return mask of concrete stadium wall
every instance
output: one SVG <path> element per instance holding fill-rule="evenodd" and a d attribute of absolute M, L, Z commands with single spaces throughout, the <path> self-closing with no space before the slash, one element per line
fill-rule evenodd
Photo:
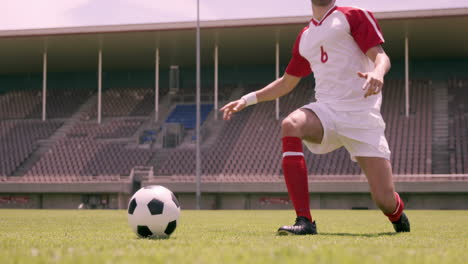
<path fill-rule="evenodd" d="M 282 194 L 273 193 L 257 194 L 224 194 L 208 193 L 202 195 L 201 205 L 201 209 L 213 210 L 222 209 L 231 209 L 242 210 L 244 209 L 261 210 L 292 209 L 292 205 L 286 193 Z M 464 193 L 402 193 L 401 196 L 405 203 L 407 209 L 435 209 L 468 210 L 468 195 Z M 312 209 L 378 209 L 371 198 L 370 194 L 362 193 L 326 193 L 322 194 L 311 194 L 310 199 Z M 195 209 L 195 194 L 179 194 L 178 196 L 182 209 Z"/>
<path fill-rule="evenodd" d="M 75 209 L 82 203 L 88 208 L 105 209 L 126 209 L 134 187 L 130 183 L 50 184 L 33 184 L 5 183 L 0 185 L 0 208 Z M 203 183 L 201 187 L 202 196 L 201 209 L 291 209 L 292 205 L 283 182 L 272 182 L 270 183 Z M 396 182 L 395 186 L 409 209 L 468 209 L 468 181 L 437 181 L 421 182 Z M 371 198 L 367 182 L 322 182 L 309 182 L 311 206 L 314 209 L 377 209 Z M 196 201 L 194 192 L 196 183 L 159 182 L 157 178 L 153 180 L 142 182 L 140 186 L 157 185 L 162 185 L 173 191 L 178 198 L 183 209 L 195 209 Z"/>
<path fill-rule="evenodd" d="M 0 193 L 0 208 L 4 208 L 27 209 L 36 209 L 41 208 L 41 194 L 22 194 L 24 193 L 16 194 Z"/>
<path fill-rule="evenodd" d="M 77 209 L 78 207 L 82 202 L 82 195 L 64 194 L 44 194 L 42 200 L 42 208 L 47 209 L 57 208 L 66 209 Z"/>
<path fill-rule="evenodd" d="M 39 209 L 77 209 L 80 204 L 85 203 L 88 209 L 126 209 L 131 194 L 103 193 L 91 194 L 87 193 L 75 194 L 71 193 L 67 194 L 60 193 L 38 194 L 31 193 L 17 194 L 4 194 L 0 193 L 0 208 Z M 289 210 L 293 208 L 287 193 L 202 193 L 201 208 L 208 210 L 231 209 L 242 210 L 268 210 L 285 209 Z M 405 202 L 407 209 L 439 209 L 468 210 L 468 194 L 464 193 L 401 193 L 401 197 Z M 321 193 L 319 194 L 311 194 L 310 199 L 312 209 L 377 209 L 369 193 Z M 196 201 L 194 193 L 176 193 L 182 208 L 185 209 L 195 209 Z"/>
<path fill-rule="evenodd" d="M 284 183 L 204 183 L 201 190 L 202 194 L 202 201 L 201 208 L 206 209 L 292 209 Z M 396 182 L 395 185 L 397 190 L 409 209 L 468 209 L 468 182 L 442 181 L 433 181 L 429 182 Z M 367 182 L 309 182 L 311 206 L 314 209 L 377 209 L 371 197 Z M 195 184 L 189 184 L 146 182 L 141 186 L 160 184 L 174 191 L 179 198 L 182 208 L 189 209 L 195 209 L 195 198 L 194 194 Z"/>
<path fill-rule="evenodd" d="M 0 208 L 34 209 L 78 209 L 81 203 L 86 209 L 112 209 L 127 208 L 127 202 L 130 196 L 129 194 L 105 193 L 98 193 L 94 194 L 84 193 L 66 193 L 50 193 L 42 194 L 28 193 L 16 194 L 0 193 Z"/>

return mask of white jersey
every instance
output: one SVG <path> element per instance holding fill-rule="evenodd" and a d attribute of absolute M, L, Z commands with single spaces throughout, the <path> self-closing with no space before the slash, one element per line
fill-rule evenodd
<path fill-rule="evenodd" d="M 365 80 L 358 76 L 357 72 L 368 72 L 373 70 L 375 64 L 364 54 L 371 48 L 385 42 L 378 24 L 373 15 L 369 11 L 352 7 L 340 7 L 334 6 L 326 13 L 320 21 L 312 19 L 307 27 L 302 30 L 297 39 L 293 49 L 293 56 L 286 70 L 288 74 L 299 77 L 304 77 L 310 74 L 313 70 L 316 81 L 316 98 L 318 102 L 326 104 L 338 111 L 357 111 L 373 109 L 380 109 L 382 98 L 381 93 L 365 98 L 362 88 Z"/>

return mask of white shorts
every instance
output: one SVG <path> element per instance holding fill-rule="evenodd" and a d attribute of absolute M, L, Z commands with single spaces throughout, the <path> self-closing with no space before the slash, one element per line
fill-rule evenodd
<path fill-rule="evenodd" d="M 307 141 L 303 141 L 310 151 L 315 154 L 324 154 L 344 146 L 350 154 L 351 160 L 356 161 L 356 157 L 381 157 L 390 160 L 390 150 L 384 133 L 385 129 L 385 124 L 379 110 L 351 111 L 336 111 L 324 103 L 314 102 L 301 107 L 312 111 L 317 115 L 321 122 L 324 130 L 323 138 L 321 143 L 317 144 Z"/>

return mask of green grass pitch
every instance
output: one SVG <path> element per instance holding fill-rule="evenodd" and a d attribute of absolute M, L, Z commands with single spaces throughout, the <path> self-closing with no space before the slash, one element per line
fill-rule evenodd
<path fill-rule="evenodd" d="M 379 211 L 323 210 L 312 211 L 318 226 L 319 235 L 295 237 L 276 236 L 275 232 L 280 225 L 292 223 L 294 216 L 293 211 L 182 211 L 178 227 L 170 239 L 162 240 L 138 239 L 128 226 L 126 211 L 28 210 L 0 210 L 0 263 L 194 263 L 384 263 L 438 263 L 468 263 L 468 211 L 406 211 L 412 223 L 412 233 L 394 234 L 391 225 Z"/>

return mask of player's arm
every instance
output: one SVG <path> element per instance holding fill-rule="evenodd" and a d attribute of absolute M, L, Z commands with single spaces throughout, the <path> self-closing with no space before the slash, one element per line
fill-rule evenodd
<path fill-rule="evenodd" d="M 292 91 L 294 89 L 301 79 L 302 78 L 285 73 L 284 76 L 274 81 L 262 89 L 255 92 L 256 97 L 258 102 L 270 101 L 285 95 Z"/>
<path fill-rule="evenodd" d="M 240 111 L 246 107 L 253 104 L 260 102 L 268 101 L 273 100 L 286 94 L 293 90 L 302 78 L 285 73 L 284 76 L 274 81 L 265 87 L 257 91 L 249 93 L 238 100 L 230 102 L 224 106 L 219 110 L 223 112 L 223 120 L 230 120 L 233 113 Z"/>
<path fill-rule="evenodd" d="M 232 114 L 241 110 L 247 106 L 260 102 L 273 100 L 286 94 L 293 90 L 300 80 L 312 72 L 309 61 L 302 57 L 299 50 L 299 46 L 302 34 L 308 27 L 305 27 L 298 36 L 293 47 L 292 57 L 285 71 L 284 76 L 274 81 L 262 89 L 245 95 L 240 99 L 229 103 L 220 109 L 223 113 L 224 120 L 228 120 L 231 118 Z"/>
<path fill-rule="evenodd" d="M 364 98 L 381 92 L 384 82 L 384 77 L 386 73 L 390 70 L 391 64 L 389 58 L 381 46 L 382 45 L 378 45 L 371 48 L 366 52 L 366 56 L 370 58 L 374 63 L 375 66 L 373 71 L 364 73 L 358 71 L 358 76 L 367 80 L 363 85 L 362 89 L 366 91 Z"/>

